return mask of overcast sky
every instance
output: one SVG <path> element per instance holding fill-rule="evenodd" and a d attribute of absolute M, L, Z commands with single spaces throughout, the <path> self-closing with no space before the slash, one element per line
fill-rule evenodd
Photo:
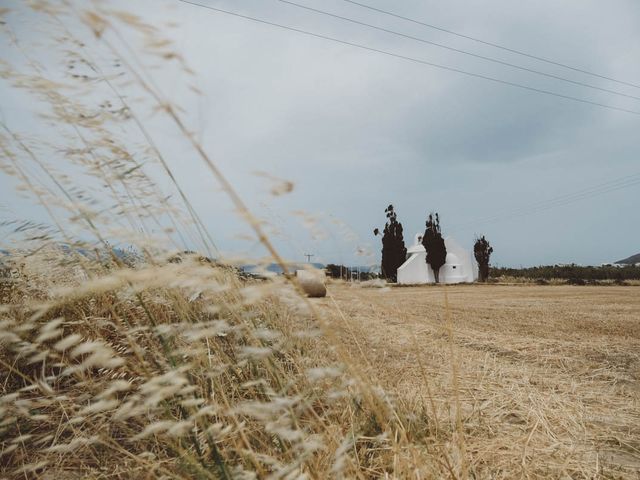
<path fill-rule="evenodd" d="M 304 260 L 303 253 L 313 253 L 315 261 L 363 264 L 379 261 L 380 241 L 371 234 L 374 227 L 384 227 L 384 208 L 392 202 L 404 227 L 407 244 L 422 230 L 429 211 L 440 211 L 443 230 L 470 249 L 475 234 L 485 234 L 495 248 L 493 263 L 512 266 L 573 262 L 591 264 L 617 260 L 640 251 L 639 184 L 593 196 L 589 188 L 640 173 L 640 115 L 589 105 L 504 85 L 293 32 L 175 1 L 139 0 L 115 3 L 122 8 L 132 8 L 148 22 L 161 27 L 171 20 L 179 25 L 169 33 L 196 76 L 195 83 L 204 96 L 184 99 L 185 116 L 210 154 L 257 215 L 274 225 L 277 247 L 291 260 Z M 594 0 L 518 2 L 499 0 L 437 2 L 430 0 L 413 1 L 361 0 L 367 4 L 454 31 L 640 86 L 640 3 L 634 0 L 605 2 Z M 640 112 L 640 101 L 536 75 L 324 16 L 273 0 L 193 0 L 200 3 L 413 58 L 616 107 Z M 295 0 L 309 6 L 456 48 L 640 98 L 640 89 L 558 67 L 358 7 L 343 0 Z M 236 238 L 247 230 L 198 160 L 169 135 L 162 135 L 161 143 L 222 252 L 263 255 L 256 242 Z M 24 130 L 35 106 L 16 97 L 6 84 L 0 84 L 0 104 L 15 128 Z M 11 215 L 37 216 L 42 214 L 7 189 L 13 182 L 2 177 L 0 202 Z M 8 18 L 17 34 L 25 40 L 39 35 L 38 16 L 23 13 Z M 153 74 L 169 96 L 191 80 L 176 69 L 165 69 Z M 269 196 L 270 180 L 254 175 L 257 170 L 294 182 L 293 192 L 279 197 Z M 299 210 L 315 216 L 325 235 L 305 229 Z M 371 250 L 373 257 L 357 257 L 357 249 Z M 568 194 L 585 191 L 574 203 Z M 78 24 L 78 35 L 87 35 Z"/>

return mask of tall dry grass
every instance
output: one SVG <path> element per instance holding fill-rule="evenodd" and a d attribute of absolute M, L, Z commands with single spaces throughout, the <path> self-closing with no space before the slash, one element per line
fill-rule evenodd
<path fill-rule="evenodd" d="M 112 10 L 107 3 L 37 1 L 1 11 L 3 41 L 9 47 L 0 67 L 3 85 L 35 110 L 33 118 L 3 118 L 0 125 L 1 169 L 21 193 L 37 202 L 50 219 L 44 224 L 17 217 L 4 220 L 5 239 L 0 304 L 0 476 L 10 478 L 282 478 L 459 477 L 466 462 L 441 449 L 428 411 L 404 411 L 361 368 L 362 358 L 346 350 L 293 280 L 285 276 L 266 283 L 243 279 L 219 256 L 213 239 L 177 179 L 153 129 L 173 129 L 193 160 L 202 162 L 275 261 L 285 265 L 262 228 L 191 131 L 189 117 L 158 88 L 151 62 L 193 74 L 161 30 L 130 13 Z M 125 259 L 111 247 L 114 241 L 133 246 L 136 254 Z M 188 246 L 217 259 L 213 263 L 198 255 L 174 255 Z M 39 33 L 34 41 L 19 26 L 22 21 Z"/>
<path fill-rule="evenodd" d="M 187 478 L 322 477 L 380 474 L 391 467 L 390 457 L 402 425 L 386 398 L 349 371 L 292 288 L 277 282 L 266 286 L 241 282 L 234 272 L 187 257 L 179 263 L 131 268 L 117 266 L 75 284 L 69 271 L 64 278 L 68 284 L 57 288 L 50 272 L 59 268 L 60 253 L 49 250 L 23 258 L 20 275 L 3 297 L 2 342 L 3 393 L 2 400 L 3 473 L 19 478 L 24 475 L 112 476 L 130 478 L 136 471 L 152 477 Z"/>

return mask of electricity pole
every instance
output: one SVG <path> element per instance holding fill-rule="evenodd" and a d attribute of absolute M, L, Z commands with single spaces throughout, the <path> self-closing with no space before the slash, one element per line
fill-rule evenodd
<path fill-rule="evenodd" d="M 307 257 L 307 262 L 310 263 L 311 257 L 316 256 L 313 254 L 304 254 L 305 257 Z"/>

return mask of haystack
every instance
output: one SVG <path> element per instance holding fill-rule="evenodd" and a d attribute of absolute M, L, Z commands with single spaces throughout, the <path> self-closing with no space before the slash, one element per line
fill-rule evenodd
<path fill-rule="evenodd" d="M 308 297 L 325 297 L 327 292 L 325 284 L 325 275 L 323 270 L 296 270 L 296 276 L 300 285 Z"/>

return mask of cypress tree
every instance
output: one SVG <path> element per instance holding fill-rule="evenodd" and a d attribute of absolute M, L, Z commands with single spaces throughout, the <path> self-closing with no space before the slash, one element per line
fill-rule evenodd
<path fill-rule="evenodd" d="M 439 273 L 440 269 L 446 262 L 446 255 L 447 253 L 445 243 L 441 233 L 440 221 L 438 213 L 434 213 L 436 215 L 430 214 L 426 222 L 426 229 L 422 239 L 422 243 L 426 251 L 426 263 L 430 265 L 434 273 L 435 282 L 439 284 Z"/>
<path fill-rule="evenodd" d="M 397 221 L 397 215 L 392 204 L 385 209 L 387 221 L 385 225 L 382 237 L 382 261 L 381 269 L 383 277 L 390 281 L 397 282 L 397 269 L 405 262 L 407 250 L 403 238 L 403 228 L 401 223 Z M 379 229 L 374 229 L 374 235 L 380 234 Z"/>
<path fill-rule="evenodd" d="M 489 265 L 490 257 L 493 252 L 493 249 L 490 244 L 483 235 L 482 237 L 476 239 L 474 246 L 474 255 L 476 260 L 478 264 L 479 272 L 479 281 L 484 282 L 489 278 Z"/>

